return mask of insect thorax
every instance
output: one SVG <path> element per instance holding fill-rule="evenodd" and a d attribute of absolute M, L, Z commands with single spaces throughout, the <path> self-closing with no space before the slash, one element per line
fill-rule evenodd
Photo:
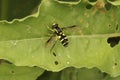
<path fill-rule="evenodd" d="M 68 39 L 67 39 L 65 34 L 64 34 L 62 30 L 58 25 L 59 24 L 53 24 L 52 29 L 54 30 L 54 34 L 56 34 L 61 43 L 64 47 L 67 47 L 68 43 Z"/>

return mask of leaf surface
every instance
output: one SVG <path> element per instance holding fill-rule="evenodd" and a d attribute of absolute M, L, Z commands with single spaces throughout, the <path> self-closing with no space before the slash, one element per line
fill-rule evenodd
<path fill-rule="evenodd" d="M 22 67 L 24 66 L 19 67 L 21 66 L 18 67 L 12 64 L 5 63 L 1 63 L 0 66 L 0 79 L 3 80 L 9 80 L 7 79 L 12 80 L 22 80 L 20 79 L 27 80 L 33 80 L 38 79 L 36 78 L 44 72 L 44 70 L 43 69 L 36 67 L 24 67 L 26 66 Z"/>
<path fill-rule="evenodd" d="M 119 51 L 120 53 L 120 49 L 119 40 L 118 43 L 113 47 L 111 47 L 109 43 L 107 41 L 109 37 L 113 37 L 120 36 L 120 26 L 119 28 L 120 22 L 119 23 L 120 19 L 118 16 L 120 14 L 119 7 L 120 6 L 116 7 L 112 6 L 110 10 L 106 10 L 106 8 L 102 5 L 104 5 L 104 1 L 100 2 L 98 0 L 94 6 L 89 8 L 85 7 L 90 3 L 83 0 L 76 4 L 70 4 L 72 3 L 71 1 L 69 5 L 69 2 L 65 3 L 65 4 L 55 0 L 42 0 L 40 5 L 39 8 L 39 12 L 35 14 L 19 20 L 15 19 L 14 21 L 10 22 L 9 23 L 4 21 L 0 22 L 0 57 L 1 59 L 5 59 L 13 63 L 18 66 L 38 66 L 47 70 L 52 71 L 58 71 L 70 66 L 73 66 L 78 68 L 85 67 L 91 68 L 92 67 L 97 67 L 113 76 L 116 76 L 120 74 L 120 62 L 119 58 L 120 56 Z M 69 41 L 69 44 L 67 48 L 63 47 L 59 40 L 57 42 L 51 53 L 50 52 L 51 46 L 54 42 L 50 43 L 50 46 L 46 47 L 45 46 L 46 42 L 49 38 L 51 36 L 47 36 L 51 33 L 48 27 L 52 28 L 51 27 L 53 23 L 58 23 L 61 28 L 64 27 L 75 25 L 77 25 L 77 29 L 74 29 L 71 31 L 64 30 L 64 32 L 67 36 Z M 55 54 L 52 53 L 54 52 Z"/>

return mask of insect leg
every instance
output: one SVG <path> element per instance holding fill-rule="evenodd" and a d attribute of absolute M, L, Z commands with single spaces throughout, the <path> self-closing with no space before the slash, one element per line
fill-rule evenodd
<path fill-rule="evenodd" d="M 53 28 L 52 30 L 48 25 L 47 27 L 50 31 L 54 32 Z"/>
<path fill-rule="evenodd" d="M 52 42 L 54 44 L 51 45 L 50 52 L 51 52 L 55 45 L 58 40 L 56 37 L 56 34 L 52 33 L 54 34 L 46 41 L 46 45 L 44 46 L 46 46 L 50 43 Z"/>
<path fill-rule="evenodd" d="M 55 35 L 54 33 L 46 42 L 46 45 L 44 46 L 48 46 L 47 45 L 52 39 Z"/>
<path fill-rule="evenodd" d="M 51 52 L 55 45 L 58 40 L 56 40 L 52 46 L 50 50 L 50 52 Z"/>

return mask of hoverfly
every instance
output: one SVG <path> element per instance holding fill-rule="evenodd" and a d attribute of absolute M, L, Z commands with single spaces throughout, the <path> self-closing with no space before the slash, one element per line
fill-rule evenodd
<path fill-rule="evenodd" d="M 54 37 L 56 37 L 56 40 L 50 50 L 51 53 L 51 51 L 55 45 L 57 40 L 59 40 L 64 47 L 67 47 L 69 42 L 68 43 L 68 39 L 66 35 L 64 34 L 63 29 L 68 28 L 76 27 L 76 25 L 71 26 L 63 28 L 60 28 L 57 23 L 53 24 L 51 29 L 53 32 L 52 36 L 48 39 L 46 43 L 48 44 L 52 39 Z"/>

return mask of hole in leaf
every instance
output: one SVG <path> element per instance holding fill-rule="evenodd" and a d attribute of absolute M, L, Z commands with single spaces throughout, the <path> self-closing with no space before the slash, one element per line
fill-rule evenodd
<path fill-rule="evenodd" d="M 90 2 L 96 2 L 98 0 L 87 0 Z"/>
<path fill-rule="evenodd" d="M 86 9 L 91 9 L 93 6 L 91 4 L 87 4 L 86 7 Z"/>
<path fill-rule="evenodd" d="M 107 39 L 107 41 L 110 45 L 112 47 L 116 46 L 119 42 L 120 40 L 120 36 L 116 36 L 118 37 L 111 37 Z"/>
<path fill-rule="evenodd" d="M 117 31 L 119 27 L 118 28 L 118 23 L 116 26 L 116 31 Z"/>
<path fill-rule="evenodd" d="M 10 72 L 13 74 L 16 72 L 12 71 Z"/>
<path fill-rule="evenodd" d="M 110 29 L 111 25 L 111 24 L 108 25 Z"/>
<path fill-rule="evenodd" d="M 53 53 L 53 54 L 56 58 L 56 53 L 54 52 Z"/>
<path fill-rule="evenodd" d="M 54 65 L 58 65 L 59 64 L 58 61 L 53 62 L 56 64 Z"/>
<path fill-rule="evenodd" d="M 117 66 L 117 63 L 114 63 L 115 66 Z"/>
<path fill-rule="evenodd" d="M 110 3 L 106 3 L 105 6 L 106 10 L 110 10 L 111 8 L 111 4 Z"/>

